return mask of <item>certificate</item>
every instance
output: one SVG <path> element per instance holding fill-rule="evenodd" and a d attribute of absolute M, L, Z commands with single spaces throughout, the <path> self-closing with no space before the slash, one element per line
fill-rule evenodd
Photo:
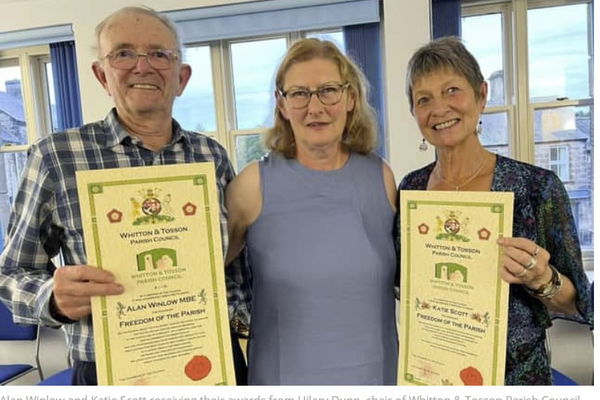
<path fill-rule="evenodd" d="M 81 171 L 76 174 L 88 263 L 112 272 L 126 291 L 120 296 L 99 296 L 91 298 L 98 383 L 104 385 L 235 385 L 228 317 L 219 218 L 219 203 L 216 191 L 215 172 L 212 162 L 163 166 Z"/>
<path fill-rule="evenodd" d="M 500 236 L 512 237 L 513 193 L 494 192 L 405 191 L 401 191 L 400 200 L 401 264 L 399 322 L 399 350 L 398 383 L 402 385 L 504 385 L 504 379 L 508 309 L 508 284 L 500 278 L 502 250 L 496 241 Z"/>

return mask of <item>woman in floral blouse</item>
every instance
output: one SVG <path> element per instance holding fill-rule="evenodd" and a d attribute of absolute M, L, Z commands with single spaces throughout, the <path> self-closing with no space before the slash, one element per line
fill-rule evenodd
<path fill-rule="evenodd" d="M 505 380 L 506 385 L 521 385 L 552 384 L 550 363 L 545 348 L 546 329 L 551 325 L 550 314 L 560 314 L 593 325 L 593 308 L 590 301 L 589 282 L 583 270 L 579 242 L 566 191 L 558 177 L 551 171 L 490 153 L 481 144 L 479 138 L 480 115 L 486 104 L 488 88 L 476 60 L 457 38 L 442 38 L 431 42 L 416 51 L 409 62 L 407 73 L 407 92 L 412 112 L 423 136 L 423 147 L 426 141 L 436 148 L 436 161 L 407 175 L 400 184 L 400 190 L 508 191 L 515 194 L 513 230 L 513 238 L 502 238 L 497 243 L 504 248 L 502 278 L 510 284 L 508 334 Z"/>

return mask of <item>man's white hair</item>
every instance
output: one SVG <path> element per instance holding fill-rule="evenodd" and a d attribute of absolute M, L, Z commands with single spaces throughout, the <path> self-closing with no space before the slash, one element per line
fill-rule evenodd
<path fill-rule="evenodd" d="M 150 16 L 155 18 L 164 24 L 173 35 L 176 41 L 176 49 L 181 57 L 182 53 L 182 46 L 177 28 L 173 22 L 166 16 L 149 7 L 143 6 L 127 6 L 129 7 L 124 7 L 114 12 L 102 20 L 95 28 L 95 34 L 97 50 L 99 59 L 105 55 L 99 54 L 100 48 L 100 37 L 103 30 L 110 21 L 112 19 L 123 14 L 140 14 Z"/>

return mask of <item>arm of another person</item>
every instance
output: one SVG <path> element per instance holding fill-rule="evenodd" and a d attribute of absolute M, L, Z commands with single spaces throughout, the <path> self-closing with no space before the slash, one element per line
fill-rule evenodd
<path fill-rule="evenodd" d="M 254 162 L 246 167 L 239 175 L 235 177 L 227 187 L 226 194 L 226 205 L 228 212 L 228 223 L 229 245 L 225 263 L 227 266 L 238 256 L 244 245 L 248 227 L 257 219 L 262 207 L 262 196 L 260 188 L 260 175 L 258 162 Z"/>
<path fill-rule="evenodd" d="M 393 211 L 397 211 L 397 188 L 394 175 L 389 165 L 384 161 L 382 162 L 383 172 L 383 178 L 387 196 Z"/>
<path fill-rule="evenodd" d="M 550 311 L 575 316 L 579 316 L 589 323 L 593 318 L 593 311 L 589 309 L 589 284 L 582 265 L 581 252 L 576 228 L 571 211 L 569 198 L 563 185 L 557 176 L 552 175 L 549 182 L 549 197 L 543 201 L 541 207 L 538 211 L 539 225 L 538 231 L 543 237 L 544 248 L 525 238 L 503 238 L 498 242 L 504 246 L 504 266 L 503 277 L 507 282 L 521 284 L 534 291 L 550 281 L 553 273 L 550 264 L 554 265 L 561 275 L 562 285 L 555 295 L 547 299 L 539 298 Z M 533 265 L 529 270 L 524 267 L 531 263 Z"/>
<path fill-rule="evenodd" d="M 13 312 L 14 320 L 19 323 L 40 323 L 50 326 L 58 326 L 62 323 L 82 318 L 90 313 L 90 296 L 122 293 L 122 287 L 114 283 L 114 277 L 109 273 L 90 266 L 83 265 L 55 268 L 50 259 L 58 253 L 62 233 L 53 220 L 56 209 L 56 185 L 37 146 L 33 145 L 25 167 L 22 181 L 12 210 L 4 249 L 0 257 L 0 296 Z"/>
<path fill-rule="evenodd" d="M 396 252 L 396 265 L 399 265 L 399 247 L 398 222 L 398 191 L 397 189 L 394 175 L 389 165 L 384 161 L 382 162 L 383 170 L 383 176 L 386 193 L 392 209 L 397 214 L 394 216 L 393 239 Z M 396 274 L 394 280 L 394 296 L 399 300 L 399 269 L 396 267 Z"/>
<path fill-rule="evenodd" d="M 228 311 L 232 330 L 240 336 L 245 336 L 250 322 L 251 286 L 251 275 L 244 256 L 245 252 L 229 262 L 225 262 L 225 273 L 227 296 Z M 227 258 L 227 252 L 231 251 L 231 242 L 229 234 L 230 222 L 230 214 L 227 208 L 226 200 L 227 190 L 231 190 L 231 186 L 235 177 L 235 173 L 224 148 L 214 141 L 209 141 L 216 145 L 216 152 L 221 154 L 221 163 L 217 170 L 219 195 L 221 210 L 221 227 L 223 242 L 224 257 Z"/>

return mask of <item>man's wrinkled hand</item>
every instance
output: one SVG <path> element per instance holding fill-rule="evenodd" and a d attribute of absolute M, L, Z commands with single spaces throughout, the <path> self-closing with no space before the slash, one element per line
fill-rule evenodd
<path fill-rule="evenodd" d="M 54 281 L 53 298 L 55 309 L 59 314 L 72 320 L 78 320 L 90 314 L 91 312 L 91 296 L 116 295 L 122 294 L 124 290 L 123 286 L 115 282 L 113 274 L 107 271 L 99 269 L 93 266 L 85 265 L 75 265 L 58 268 L 54 273 Z"/>

